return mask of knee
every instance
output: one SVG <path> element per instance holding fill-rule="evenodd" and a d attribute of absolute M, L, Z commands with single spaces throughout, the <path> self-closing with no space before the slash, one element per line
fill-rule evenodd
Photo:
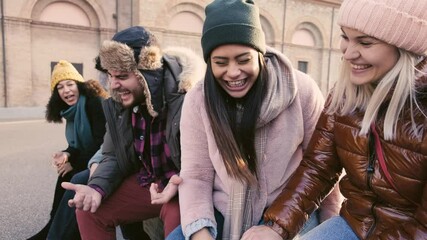
<path fill-rule="evenodd" d="M 87 169 L 88 170 L 84 170 L 76 174 L 71 178 L 70 182 L 74 184 L 87 184 L 89 176 L 89 170 Z"/>
<path fill-rule="evenodd" d="M 160 217 L 164 222 L 166 218 L 179 219 L 180 217 L 180 213 L 179 202 L 177 197 L 176 197 L 172 199 L 167 203 L 162 206 L 160 214 Z"/>

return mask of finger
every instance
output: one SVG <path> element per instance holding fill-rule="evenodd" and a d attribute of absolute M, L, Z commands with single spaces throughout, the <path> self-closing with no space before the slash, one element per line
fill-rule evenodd
<path fill-rule="evenodd" d="M 90 196 L 86 196 L 83 202 L 83 211 L 87 211 L 91 209 L 92 207 L 92 197 Z"/>
<path fill-rule="evenodd" d="M 91 213 L 95 213 L 98 208 L 101 204 L 101 196 L 94 196 L 92 199 L 92 206 L 90 210 Z"/>
<path fill-rule="evenodd" d="M 84 206 L 83 204 L 84 198 L 87 196 L 83 194 L 78 194 L 77 192 L 73 199 L 75 207 L 82 210 Z"/>
<path fill-rule="evenodd" d="M 156 183 L 152 183 L 150 187 L 150 193 L 152 200 L 153 198 L 154 197 L 158 195 L 158 185 Z"/>
<path fill-rule="evenodd" d="M 164 199 L 154 199 L 156 200 L 152 200 L 151 203 L 151 204 L 155 205 L 159 204 L 163 204 L 167 202 L 167 201 L 162 200 Z"/>
<path fill-rule="evenodd" d="M 95 198 L 93 198 L 92 202 L 92 206 L 90 210 L 92 212 L 90 213 L 95 213 L 97 209 L 100 205 L 100 200 L 98 200 Z"/>
<path fill-rule="evenodd" d="M 169 182 L 175 184 L 175 185 L 179 185 L 183 180 L 182 178 L 177 175 L 173 175 L 170 179 Z"/>
<path fill-rule="evenodd" d="M 61 176 L 62 177 L 63 177 L 70 171 L 64 170 Z"/>
<path fill-rule="evenodd" d="M 69 199 L 71 200 L 68 200 L 68 206 L 72 208 L 73 207 L 75 207 L 75 203 L 73 199 Z"/>
<path fill-rule="evenodd" d="M 62 182 L 61 185 L 64 189 L 75 191 L 78 191 L 79 187 L 79 184 L 75 184 L 68 182 Z"/>

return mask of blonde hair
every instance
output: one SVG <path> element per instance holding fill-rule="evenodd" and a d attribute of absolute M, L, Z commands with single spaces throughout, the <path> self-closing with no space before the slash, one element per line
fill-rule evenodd
<path fill-rule="evenodd" d="M 384 124 L 384 139 L 389 140 L 394 138 L 396 131 L 396 125 L 399 117 L 408 99 L 409 103 L 413 131 L 417 134 L 419 133 L 414 122 L 414 108 L 418 106 L 415 92 L 416 70 L 415 68 L 417 55 L 399 48 L 400 57 L 395 65 L 378 83 L 376 87 L 371 84 L 366 84 L 358 86 L 350 82 L 350 74 L 351 66 L 347 61 L 343 61 L 341 69 L 340 78 L 337 82 L 331 95 L 331 101 L 330 106 L 327 110 L 327 114 L 333 114 L 346 115 L 358 109 L 365 112 L 361 125 L 361 130 L 359 135 L 366 135 L 369 131 L 370 125 L 376 121 L 379 108 L 389 93 L 393 91 L 392 96 L 385 115 Z"/>

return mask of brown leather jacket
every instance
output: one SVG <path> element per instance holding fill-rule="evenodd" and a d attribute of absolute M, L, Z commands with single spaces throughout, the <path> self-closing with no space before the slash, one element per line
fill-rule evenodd
<path fill-rule="evenodd" d="M 396 140 L 384 140 L 383 135 L 384 114 L 389 102 L 384 103 L 379 113 L 376 128 L 381 140 L 385 161 L 391 176 L 398 191 L 394 189 L 384 176 L 379 164 L 377 157 L 371 155 L 375 148 L 371 135 L 359 136 L 361 122 L 363 117 L 363 112 L 356 112 L 346 116 L 328 115 L 323 112 L 320 118 L 308 149 L 301 164 L 282 193 L 265 213 L 265 222 L 273 224 L 273 229 L 281 233 L 284 238 L 290 238 L 295 235 L 302 226 L 308 215 L 317 207 L 319 203 L 335 184 L 342 170 L 346 170 L 346 174 L 339 183 L 341 192 L 346 199 L 343 204 L 340 214 L 347 222 L 360 239 L 427 239 L 427 116 L 427 81 L 427 76 L 423 75 L 417 82 L 418 98 L 418 103 L 424 114 L 418 108 L 414 113 L 416 123 L 420 132 L 420 137 L 416 137 L 411 127 L 410 109 L 406 107 L 397 124 Z"/>

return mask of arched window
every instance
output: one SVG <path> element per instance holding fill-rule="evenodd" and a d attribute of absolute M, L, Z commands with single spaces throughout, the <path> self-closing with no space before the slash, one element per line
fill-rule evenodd
<path fill-rule="evenodd" d="M 291 39 L 292 44 L 307 46 L 314 47 L 322 47 L 323 45 L 323 38 L 321 33 L 317 26 L 316 27 L 313 23 L 307 22 L 303 22 L 296 27 L 295 31 L 292 36 L 292 41 Z"/>
<path fill-rule="evenodd" d="M 270 23 L 265 17 L 261 16 L 260 21 L 261 19 L 261 22 L 262 28 L 265 34 L 265 38 L 266 44 L 270 46 L 274 46 L 274 41 L 275 39 L 274 32 L 273 28 Z"/>
<path fill-rule="evenodd" d="M 315 41 L 312 33 L 309 31 L 305 29 L 300 29 L 302 30 L 298 30 L 293 34 L 292 39 L 292 44 L 294 44 L 306 46 L 310 46 L 314 47 L 315 45 Z"/>
<path fill-rule="evenodd" d="M 40 15 L 40 21 L 51 22 L 66 24 L 84 26 L 90 27 L 91 25 L 90 21 L 88 17 L 84 11 L 78 6 L 74 4 L 66 2 L 55 2 L 50 4 L 44 8 Z"/>
<path fill-rule="evenodd" d="M 198 16 L 191 12 L 185 11 L 184 11 L 175 15 L 169 22 L 168 30 L 169 29 L 175 31 L 180 31 L 196 33 L 201 33 L 202 31 L 203 26 L 203 22 Z"/>

